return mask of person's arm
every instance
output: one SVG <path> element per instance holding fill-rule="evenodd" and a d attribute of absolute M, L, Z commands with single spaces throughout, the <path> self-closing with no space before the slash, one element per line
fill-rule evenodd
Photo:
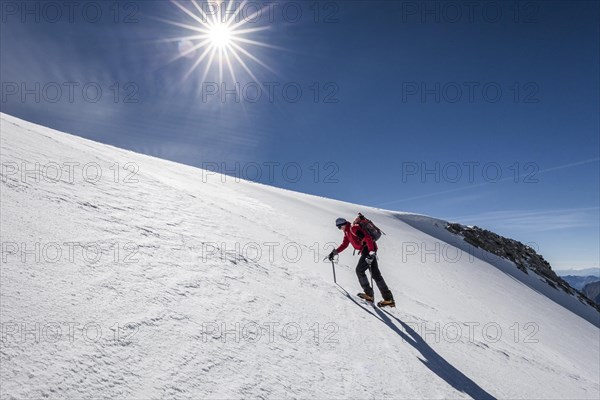
<path fill-rule="evenodd" d="M 344 238 L 342 244 L 336 249 L 336 253 L 340 253 L 347 248 L 349 244 L 349 240 L 346 234 L 344 234 Z"/>

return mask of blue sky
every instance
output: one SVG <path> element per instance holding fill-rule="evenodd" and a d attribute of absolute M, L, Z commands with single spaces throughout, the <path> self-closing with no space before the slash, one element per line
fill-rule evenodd
<path fill-rule="evenodd" d="M 389 209 L 421 213 L 484 227 L 533 245 L 557 268 L 599 266 L 600 142 L 599 4 L 595 2 L 418 2 L 406 1 L 278 2 L 251 19 L 256 2 L 234 2 L 242 28 L 240 46 L 253 57 L 237 52 L 250 72 L 231 54 L 232 75 L 225 61 L 221 77 L 216 58 L 204 76 L 208 56 L 188 75 L 204 48 L 185 54 L 185 50 L 201 39 L 170 39 L 199 34 L 181 25 L 197 27 L 201 24 L 168 0 L 139 2 L 75 2 L 75 9 L 53 9 L 36 2 L 2 2 L 1 35 L 2 112 L 105 143 L 188 164 L 216 168 L 254 180 L 261 171 L 259 181 L 294 190 Z M 240 84 L 240 102 L 220 89 L 233 89 Z M 180 5 L 197 14 L 192 3 L 181 1 Z M 197 2 L 210 15 L 212 3 Z M 103 91 L 97 102 L 93 98 L 97 87 Z M 73 87 L 73 99 L 69 99 L 68 85 Z M 41 94 L 24 94 L 24 88 Z"/>

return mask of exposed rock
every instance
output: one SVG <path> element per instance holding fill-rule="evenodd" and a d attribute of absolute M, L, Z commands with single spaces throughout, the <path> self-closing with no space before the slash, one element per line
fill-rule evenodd
<path fill-rule="evenodd" d="M 600 306 L 594 302 L 583 293 L 573 288 L 553 271 L 549 263 L 531 247 L 515 240 L 503 237 L 492 232 L 475 226 L 466 226 L 455 223 L 448 223 L 445 228 L 450 232 L 463 237 L 464 240 L 471 245 L 508 260 L 512 261 L 518 269 L 528 274 L 530 270 L 545 279 L 546 283 L 557 290 L 562 290 L 572 295 L 577 296 L 579 300 L 592 306 L 600 312 Z"/>

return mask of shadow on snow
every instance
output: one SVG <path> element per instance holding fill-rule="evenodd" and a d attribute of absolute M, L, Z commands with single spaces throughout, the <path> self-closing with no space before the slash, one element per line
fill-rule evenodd
<path fill-rule="evenodd" d="M 475 399 L 496 399 L 456 368 L 449 363 L 440 355 L 426 343 L 424 339 L 407 324 L 391 314 L 376 307 L 373 307 L 374 314 L 364 307 L 340 285 L 336 285 L 342 290 L 347 297 L 363 310 L 371 315 L 385 324 L 405 341 L 421 353 L 424 359 L 418 358 L 426 367 L 458 391 L 465 393 Z M 392 319 L 401 325 L 401 330 L 392 320 Z"/>

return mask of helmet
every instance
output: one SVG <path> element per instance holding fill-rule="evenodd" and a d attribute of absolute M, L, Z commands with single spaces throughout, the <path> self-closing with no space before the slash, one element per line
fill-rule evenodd
<path fill-rule="evenodd" d="M 347 223 L 348 221 L 345 219 L 340 217 L 336 219 L 336 226 L 339 227 Z"/>

